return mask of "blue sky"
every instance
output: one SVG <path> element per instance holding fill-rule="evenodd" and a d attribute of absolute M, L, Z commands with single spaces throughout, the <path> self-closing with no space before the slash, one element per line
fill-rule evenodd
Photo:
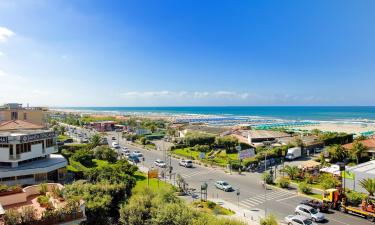
<path fill-rule="evenodd" d="M 0 4 L 0 102 L 20 102 L 35 105 L 62 106 L 164 106 L 187 105 L 375 105 L 375 2 L 371 0 L 353 1 L 336 0 L 294 1 L 265 0 L 251 1 L 208 1 L 196 0 L 142 1 L 46 0 L 2 0 Z"/>

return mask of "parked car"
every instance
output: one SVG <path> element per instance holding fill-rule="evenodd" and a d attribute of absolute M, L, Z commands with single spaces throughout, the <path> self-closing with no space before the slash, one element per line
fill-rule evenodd
<path fill-rule="evenodd" d="M 154 165 L 158 167 L 165 168 L 166 167 L 166 163 L 162 160 L 159 159 L 155 160 L 154 164 L 156 164 Z"/>
<path fill-rule="evenodd" d="M 69 138 L 65 140 L 64 143 L 73 143 L 73 139 L 71 138 Z"/>
<path fill-rule="evenodd" d="M 120 146 L 117 142 L 113 142 L 112 145 L 113 148 L 118 149 L 120 148 Z"/>
<path fill-rule="evenodd" d="M 289 225 L 314 225 L 314 224 L 311 220 L 306 217 L 299 215 L 288 215 L 288 216 L 284 218 L 285 222 Z"/>
<path fill-rule="evenodd" d="M 231 185 L 225 181 L 219 180 L 220 181 L 216 181 L 215 186 L 215 187 L 219 189 L 227 192 L 228 191 L 232 191 L 233 189 Z"/>
<path fill-rule="evenodd" d="M 192 168 L 193 167 L 193 163 L 192 160 L 188 160 L 182 159 L 179 161 L 179 165 L 182 166 L 186 167 L 187 168 Z"/>
<path fill-rule="evenodd" d="M 314 208 L 310 206 L 304 205 L 298 205 L 295 210 L 295 214 L 297 215 L 301 215 L 306 217 L 314 221 L 315 222 L 320 222 L 325 220 L 325 218 L 324 214 L 319 212 Z"/>
<path fill-rule="evenodd" d="M 115 138 L 114 136 L 110 139 L 115 140 L 116 140 L 116 136 Z"/>
<path fill-rule="evenodd" d="M 143 155 L 140 151 L 136 150 L 132 152 L 134 153 L 133 154 L 139 157 L 143 157 Z"/>
<path fill-rule="evenodd" d="M 127 157 L 128 159 L 128 161 L 132 162 L 137 164 L 138 163 L 140 162 L 139 158 L 136 156 L 131 154 Z"/>
<path fill-rule="evenodd" d="M 301 204 L 306 205 L 312 207 L 316 209 L 320 212 L 328 212 L 329 210 L 329 208 L 327 204 L 325 204 L 322 202 L 318 200 L 314 200 L 313 199 L 309 200 L 303 200 L 301 203 Z"/>
<path fill-rule="evenodd" d="M 130 151 L 131 150 L 125 149 L 123 147 L 122 151 L 123 155 L 128 156 L 131 154 Z"/>

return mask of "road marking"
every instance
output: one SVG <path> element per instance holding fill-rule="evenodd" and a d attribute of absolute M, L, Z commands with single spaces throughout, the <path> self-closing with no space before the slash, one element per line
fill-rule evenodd
<path fill-rule="evenodd" d="M 282 201 L 293 198 L 298 197 L 298 195 L 295 195 L 281 199 L 275 200 L 279 202 Z"/>

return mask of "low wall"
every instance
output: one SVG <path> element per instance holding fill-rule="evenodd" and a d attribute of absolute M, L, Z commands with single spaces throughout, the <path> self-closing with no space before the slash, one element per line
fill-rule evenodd
<path fill-rule="evenodd" d="M 0 196 L 0 204 L 3 206 L 26 202 L 28 197 L 30 196 L 39 194 L 39 193 L 38 189 L 39 185 L 31 185 L 33 186 L 28 186 L 24 188 L 23 188 L 21 193 L 12 194 L 8 195 Z M 55 186 L 60 187 L 58 188 L 63 188 L 63 185 L 62 185 L 58 183 L 47 183 L 48 187 L 48 191 L 51 191 L 52 187 Z"/>

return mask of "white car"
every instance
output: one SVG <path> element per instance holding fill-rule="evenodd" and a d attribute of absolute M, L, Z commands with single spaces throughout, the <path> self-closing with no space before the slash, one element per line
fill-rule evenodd
<path fill-rule="evenodd" d="M 179 165 L 182 166 L 186 167 L 187 168 L 192 168 L 193 167 L 193 163 L 192 160 L 188 160 L 182 159 L 179 161 Z"/>
<path fill-rule="evenodd" d="M 286 217 L 285 218 L 285 222 L 289 225 L 315 225 L 311 220 L 306 217 L 298 215 L 290 215 Z"/>
<path fill-rule="evenodd" d="M 143 157 L 143 155 L 140 151 L 136 150 L 137 151 L 133 151 L 133 154 L 137 156 L 138 157 Z"/>
<path fill-rule="evenodd" d="M 231 185 L 225 181 L 224 181 L 218 180 L 220 181 L 216 181 L 215 186 L 215 187 L 219 189 L 227 192 L 228 191 L 232 191 L 233 189 Z"/>
<path fill-rule="evenodd" d="M 319 211 L 314 208 L 310 206 L 304 205 L 298 205 L 295 210 L 295 214 L 297 215 L 301 215 L 310 219 L 314 221 L 315 222 L 321 222 L 325 220 L 325 218 L 324 214 L 319 212 Z"/>
<path fill-rule="evenodd" d="M 130 155 L 130 151 L 128 149 L 124 149 L 123 147 L 122 152 L 125 156 L 129 156 Z"/>
<path fill-rule="evenodd" d="M 117 142 L 113 142 L 112 145 L 113 148 L 118 149 L 120 148 L 120 146 Z"/>
<path fill-rule="evenodd" d="M 159 159 L 155 160 L 154 164 L 156 164 L 154 165 L 158 167 L 165 168 L 166 167 L 166 163 L 162 160 Z"/>

